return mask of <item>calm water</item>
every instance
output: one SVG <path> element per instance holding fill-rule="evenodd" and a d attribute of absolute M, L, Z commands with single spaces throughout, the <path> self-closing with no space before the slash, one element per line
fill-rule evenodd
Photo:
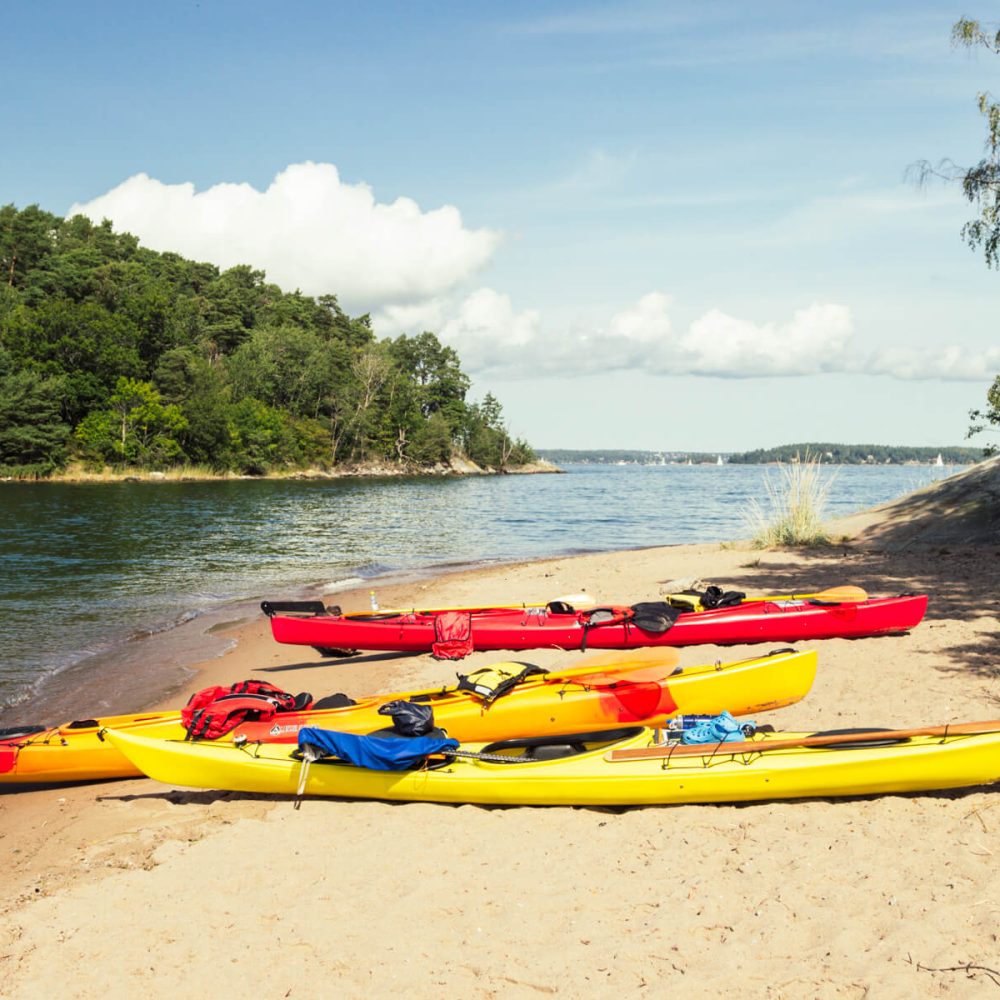
<path fill-rule="evenodd" d="M 0 634 L 0 707 L 23 703 L 5 714 L 8 721 L 42 707 L 71 706 L 83 690 L 94 712 L 140 702 L 153 669 L 177 681 L 184 665 L 223 649 L 207 630 L 212 623 L 244 615 L 259 597 L 294 597 L 313 585 L 331 591 L 362 579 L 430 571 L 451 564 L 478 564 L 572 553 L 735 538 L 747 535 L 742 516 L 750 497 L 761 497 L 767 469 L 755 466 L 574 467 L 562 475 L 432 479 L 66 485 L 3 484 L 0 488 Z M 834 476 L 827 513 L 834 516 L 882 503 L 952 471 L 927 467 L 843 467 Z"/>

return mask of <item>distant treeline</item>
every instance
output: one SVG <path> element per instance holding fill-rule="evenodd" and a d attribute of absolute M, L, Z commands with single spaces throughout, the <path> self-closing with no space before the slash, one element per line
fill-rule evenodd
<path fill-rule="evenodd" d="M 65 220 L 32 206 L 20 211 L 11 204 L 0 208 L 0 474 L 48 475 L 75 461 L 90 467 L 162 469 L 187 464 L 251 474 L 307 467 L 328 469 L 342 463 L 389 462 L 428 467 L 459 454 L 481 465 L 501 468 L 530 461 L 534 456 L 527 442 L 509 438 L 500 403 L 489 393 L 478 403 L 465 399 L 471 384 L 454 349 L 442 345 L 433 332 L 378 340 L 368 315 L 349 317 L 331 294 L 314 298 L 267 283 L 264 272 L 240 265 L 227 270 L 143 248 L 135 237 L 79 216 Z"/>
<path fill-rule="evenodd" d="M 814 442 L 784 445 L 767 449 L 761 449 L 729 455 L 728 462 L 736 464 L 761 464 L 777 462 L 791 462 L 809 460 L 832 464 L 867 465 L 902 464 L 911 463 L 930 464 L 936 462 L 939 454 L 943 465 L 972 464 L 982 459 L 982 450 L 978 448 L 958 447 L 917 447 L 890 445 L 860 444 L 852 445 Z"/>
<path fill-rule="evenodd" d="M 647 465 L 670 464 L 717 464 L 720 458 L 727 464 L 763 464 L 779 462 L 814 461 L 831 464 L 878 464 L 935 463 L 939 455 L 944 465 L 971 464 L 982 459 L 982 451 L 976 448 L 954 447 L 949 448 L 809 443 L 788 445 L 740 453 L 713 453 L 676 451 L 539 449 L 539 457 L 556 464 L 634 464 Z"/>

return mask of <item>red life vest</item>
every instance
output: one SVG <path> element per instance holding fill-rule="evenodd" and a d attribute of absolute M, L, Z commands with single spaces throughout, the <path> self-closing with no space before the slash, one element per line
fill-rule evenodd
<path fill-rule="evenodd" d="M 181 721 L 187 731 L 187 739 L 216 739 L 248 720 L 260 721 L 269 719 L 279 712 L 308 710 L 313 700 L 309 694 L 294 696 L 265 681 L 245 680 L 226 687 L 214 686 L 195 693 L 181 712 Z"/>

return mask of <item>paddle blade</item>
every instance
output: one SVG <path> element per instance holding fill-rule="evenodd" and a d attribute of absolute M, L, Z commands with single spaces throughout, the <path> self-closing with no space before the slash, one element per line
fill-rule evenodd
<path fill-rule="evenodd" d="M 621 684 L 659 683 L 671 675 L 676 668 L 671 665 L 658 664 L 636 667 L 608 672 L 574 673 L 570 676 L 562 675 L 559 682 L 579 684 L 588 687 L 609 687 Z M 552 682 L 553 678 L 549 675 L 543 679 L 547 682 Z"/>
<path fill-rule="evenodd" d="M 863 602 L 868 600 L 868 593 L 859 586 L 845 585 L 839 587 L 835 587 L 810 596 L 815 599 L 840 603 Z"/>
<path fill-rule="evenodd" d="M 680 661 L 680 652 L 674 648 L 652 647 L 644 647 L 633 650 L 613 650 L 577 659 L 574 667 L 564 670 L 553 671 L 545 676 L 545 682 L 559 682 L 577 679 L 583 675 L 606 676 L 628 674 L 628 679 L 633 681 L 635 672 L 645 668 L 650 670 L 656 679 L 666 676 L 674 670 Z"/>
<path fill-rule="evenodd" d="M 865 590 L 858 586 L 850 585 L 845 585 L 832 588 L 816 593 L 775 596 L 751 597 L 746 600 L 751 601 L 812 600 L 817 600 L 832 603 L 860 603 L 868 600 L 869 596 Z"/>

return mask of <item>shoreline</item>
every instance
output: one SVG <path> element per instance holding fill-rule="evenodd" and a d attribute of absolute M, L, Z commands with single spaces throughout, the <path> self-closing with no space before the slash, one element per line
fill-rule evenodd
<path fill-rule="evenodd" d="M 963 963 L 995 968 L 1000 879 L 989 844 L 1000 828 L 1000 801 L 995 787 L 916 796 L 624 810 L 408 805 L 342 800 L 306 800 L 298 811 L 287 798 L 183 790 L 140 779 L 0 795 L 0 839 L 10 858 L 2 877 L 4 919 L 0 968 L 12 1000 L 66 987 L 63 969 L 74 967 L 70 996 L 171 995 L 267 947 L 273 959 L 255 969 L 254 991 L 262 997 L 311 996 L 318 981 L 334 983 L 339 996 L 371 996 L 404 990 L 415 997 L 525 995 L 611 996 L 664 986 L 714 988 L 743 984 L 758 996 L 841 998 L 865 994 L 969 996 Z M 927 620 L 905 636 L 798 644 L 821 654 L 816 685 L 805 701 L 759 718 L 781 728 L 817 730 L 865 725 L 900 727 L 995 717 L 1000 698 L 994 655 L 1000 632 L 994 595 L 1000 591 L 1000 546 L 893 552 L 852 543 L 808 553 L 703 543 L 594 553 L 470 568 L 377 588 L 381 604 L 447 605 L 588 591 L 599 603 L 628 603 L 656 596 L 667 581 L 693 576 L 752 593 L 809 591 L 852 582 L 874 594 L 919 590 L 933 593 Z M 321 660 L 308 648 L 276 645 L 263 614 L 219 631 L 235 645 L 222 655 L 197 664 L 183 692 L 257 676 L 292 691 L 357 695 L 441 684 L 504 656 L 479 652 L 458 663 L 438 663 L 426 655 L 364 654 L 350 660 Z M 682 666 L 760 654 L 761 646 L 681 648 Z M 365 609 L 371 580 L 337 595 L 344 610 Z M 579 654 L 537 649 L 529 659 L 549 668 L 570 664 Z"/>
<path fill-rule="evenodd" d="M 168 470 L 126 469 L 119 472 L 108 470 L 92 471 L 76 468 L 42 477 L 0 476 L 0 484 L 37 484 L 50 483 L 62 485 L 82 484 L 153 483 L 173 483 L 282 480 L 334 480 L 356 478 L 426 478 L 511 475 L 564 474 L 562 469 L 542 459 L 505 469 L 496 469 L 455 457 L 448 463 L 438 463 L 432 466 L 399 465 L 392 463 L 364 463 L 327 469 L 311 468 L 274 471 L 257 475 L 232 472 L 217 473 L 207 469 L 182 467 Z"/>
<path fill-rule="evenodd" d="M 381 596 L 409 586 L 423 587 L 437 578 L 457 574 L 483 572 L 540 561 L 599 553 L 595 552 L 540 556 L 533 560 L 492 561 L 485 563 L 445 563 L 398 569 L 372 577 L 346 577 L 342 585 L 315 582 L 284 589 L 279 593 L 233 599 L 199 610 L 172 622 L 123 637 L 107 649 L 87 655 L 39 678 L 16 702 L 0 707 L 0 726 L 27 724 L 57 725 L 78 718 L 142 712 L 164 706 L 171 698 L 188 697 L 187 687 L 201 665 L 209 664 L 227 653 L 240 640 L 232 635 L 260 616 L 260 600 L 345 598 L 352 610 L 367 610 L 371 591 L 375 591 L 381 605 L 387 607 Z M 75 695 L 78 684 L 102 691 L 101 697 Z M 127 676 L 137 664 L 148 670 L 140 679 Z"/>

